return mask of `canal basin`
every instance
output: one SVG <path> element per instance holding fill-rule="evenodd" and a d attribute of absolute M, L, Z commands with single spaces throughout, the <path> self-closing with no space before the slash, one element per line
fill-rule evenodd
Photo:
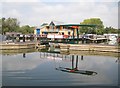
<path fill-rule="evenodd" d="M 80 55 L 75 54 L 71 54 L 65 55 L 58 53 L 43 52 L 39 51 L 40 52 L 35 52 L 11 54 L 6 54 L 2 55 L 1 53 L 2 59 L 2 85 L 5 86 L 72 86 L 91 85 L 98 85 L 117 86 L 118 84 L 118 65 L 119 59 L 116 57 L 112 56 L 94 55 L 86 55 L 78 54 Z M 92 71 L 98 73 L 95 75 L 79 74 L 66 72 L 58 70 L 55 69 L 61 67 L 68 68 L 72 68 L 72 60 L 74 56 L 74 66 L 76 66 L 76 57 L 78 57 L 78 68 L 79 70 L 88 71 Z"/>

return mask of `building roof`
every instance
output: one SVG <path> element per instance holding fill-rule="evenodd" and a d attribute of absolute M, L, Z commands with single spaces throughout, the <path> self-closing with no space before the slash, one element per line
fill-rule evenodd
<path fill-rule="evenodd" d="M 90 27 L 94 27 L 98 25 L 92 24 L 74 24 L 66 23 L 58 21 L 51 21 L 50 25 L 52 23 L 56 24 L 54 25 L 57 26 L 83 26 Z"/>
<path fill-rule="evenodd" d="M 41 27 L 50 26 L 52 24 L 56 26 L 65 26 L 70 27 L 74 26 L 81 27 L 79 26 L 84 27 L 82 26 L 87 27 L 96 27 L 98 25 L 92 24 L 70 24 L 58 21 L 51 21 L 49 25 L 46 23 L 44 25 L 44 22 L 41 26 Z"/>
<path fill-rule="evenodd" d="M 47 24 L 49 23 L 44 23 L 39 27 L 42 28 L 50 25 Z"/>
<path fill-rule="evenodd" d="M 58 26 L 81 26 L 84 27 L 82 26 L 87 27 L 96 27 L 98 25 L 90 24 L 63 24 L 59 25 L 55 25 Z"/>
<path fill-rule="evenodd" d="M 56 25 L 62 25 L 66 23 L 58 21 L 52 20 L 54 21 L 50 21 L 52 22 Z"/>
<path fill-rule="evenodd" d="M 44 23 L 40 26 L 44 26 L 48 25 L 48 23 Z"/>

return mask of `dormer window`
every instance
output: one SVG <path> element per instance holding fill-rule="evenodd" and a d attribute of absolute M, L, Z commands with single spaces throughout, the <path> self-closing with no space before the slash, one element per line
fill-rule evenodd
<path fill-rule="evenodd" d="M 51 29 L 54 29 L 55 23 L 54 25 L 53 20 L 49 25 Z"/>

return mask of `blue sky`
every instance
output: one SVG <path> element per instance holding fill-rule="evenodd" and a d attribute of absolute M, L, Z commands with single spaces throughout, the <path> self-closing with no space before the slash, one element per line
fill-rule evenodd
<path fill-rule="evenodd" d="M 43 23 L 48 23 L 53 20 L 59 21 L 67 23 L 79 23 L 83 21 L 84 19 L 91 18 L 100 18 L 103 22 L 105 26 L 111 26 L 117 28 L 118 26 L 118 0 L 107 0 L 106 2 L 103 0 L 63 0 L 27 0 L 29 1 L 21 0 L 4 0 L 1 7 L 2 7 L 2 17 L 6 17 L 6 18 L 10 17 L 14 17 L 18 19 L 20 21 L 20 25 L 28 25 L 26 24 L 33 26 L 38 26 L 38 27 Z"/>

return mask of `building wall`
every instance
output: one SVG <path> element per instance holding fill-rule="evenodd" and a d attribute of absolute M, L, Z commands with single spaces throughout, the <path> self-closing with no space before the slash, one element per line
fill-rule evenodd
<path fill-rule="evenodd" d="M 44 27 L 40 28 L 40 35 L 44 34 L 42 33 L 44 32 L 48 32 L 48 34 L 61 34 L 64 33 L 64 35 L 69 35 L 68 32 L 70 32 L 70 36 L 72 36 L 73 32 L 73 31 L 74 30 L 65 28 L 62 26 L 58 27 L 54 27 L 54 29 L 49 28 L 51 27 L 47 28 L 49 27 Z M 37 27 L 34 31 L 34 34 L 37 34 L 36 29 L 37 31 Z M 75 37 L 76 35 L 76 30 L 75 32 Z M 54 32 L 49 32 L 52 31 Z M 56 33 L 55 32 L 56 30 Z"/>
<path fill-rule="evenodd" d="M 68 32 L 70 32 L 70 36 L 72 36 L 73 31 L 71 30 L 60 30 L 58 34 L 60 34 L 64 33 L 64 35 L 69 35 Z"/>
<path fill-rule="evenodd" d="M 36 29 L 34 29 L 34 33 L 36 36 L 37 32 L 36 34 Z"/>
<path fill-rule="evenodd" d="M 40 35 L 41 34 L 36 31 L 40 29 L 40 28 L 35 28 L 34 31 L 35 36 L 36 35 Z M 40 31 L 41 31 L 42 30 L 40 30 Z"/>
<path fill-rule="evenodd" d="M 48 30 L 46 29 L 48 28 L 44 27 L 42 29 L 41 27 L 40 34 L 41 36 L 43 32 Z"/>

